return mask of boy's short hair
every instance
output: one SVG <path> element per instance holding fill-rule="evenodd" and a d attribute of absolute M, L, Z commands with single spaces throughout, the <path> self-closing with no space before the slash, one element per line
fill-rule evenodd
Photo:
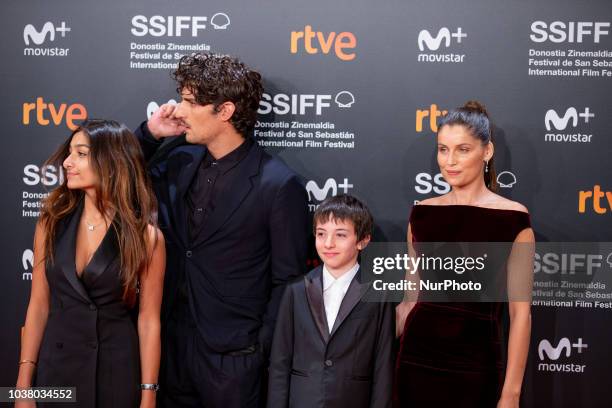
<path fill-rule="evenodd" d="M 372 233 L 373 222 L 373 218 L 369 210 L 366 205 L 356 198 L 350 195 L 343 194 L 327 198 L 321 203 L 314 213 L 313 224 L 313 231 L 316 235 L 316 229 L 318 224 L 324 223 L 331 219 L 345 221 L 350 219 L 354 225 L 358 241 L 362 240 Z"/>

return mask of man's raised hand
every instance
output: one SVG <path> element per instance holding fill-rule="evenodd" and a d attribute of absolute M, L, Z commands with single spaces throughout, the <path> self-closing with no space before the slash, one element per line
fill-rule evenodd
<path fill-rule="evenodd" d="M 155 111 L 147 123 L 147 126 L 152 135 L 157 139 L 166 137 L 179 135 L 185 132 L 185 124 L 179 119 L 175 118 L 174 114 L 177 107 L 175 104 L 163 104 L 159 109 Z"/>

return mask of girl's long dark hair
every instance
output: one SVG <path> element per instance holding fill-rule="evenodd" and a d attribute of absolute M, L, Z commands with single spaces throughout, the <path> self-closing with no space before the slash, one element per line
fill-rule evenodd
<path fill-rule="evenodd" d="M 126 126 L 111 120 L 90 119 L 83 122 L 46 162 L 44 167 L 52 165 L 61 170 L 63 162 L 69 154 L 70 143 L 74 135 L 81 131 L 89 140 L 90 148 L 89 157 L 90 165 L 100 182 L 96 186 L 97 208 L 101 214 L 115 214 L 111 227 L 115 229 L 118 239 L 123 285 L 123 300 L 130 305 L 134 304 L 140 274 L 145 271 L 151 255 L 148 226 L 155 223 L 157 205 L 146 170 L 144 157 L 137 139 Z M 84 194 L 83 190 L 69 189 L 65 177 L 61 185 L 49 193 L 43 202 L 40 219 L 44 232 L 45 251 L 44 259 L 53 262 L 54 246 L 59 223 L 65 217 L 73 212 L 83 198 Z"/>

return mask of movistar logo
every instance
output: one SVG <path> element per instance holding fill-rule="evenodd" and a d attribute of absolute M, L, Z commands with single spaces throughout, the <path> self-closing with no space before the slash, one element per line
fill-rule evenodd
<path fill-rule="evenodd" d="M 418 44 L 420 51 L 425 51 L 425 44 L 429 50 L 438 50 L 443 40 L 446 47 L 450 47 L 451 38 L 449 28 L 443 27 L 439 31 L 436 37 L 432 37 L 428 30 L 420 30 L 418 37 Z"/>
<path fill-rule="evenodd" d="M 420 51 L 425 51 L 426 46 L 428 50 L 437 51 L 443 42 L 445 47 L 450 47 L 452 38 L 456 38 L 457 43 L 461 43 L 462 39 L 463 38 L 467 37 L 467 34 L 462 32 L 461 27 L 457 28 L 457 31 L 452 33 L 447 27 L 442 27 L 434 38 L 428 30 L 421 30 L 418 35 L 418 44 Z"/>
<path fill-rule="evenodd" d="M 588 348 L 588 344 L 583 343 L 582 338 L 579 338 L 577 342 L 573 344 L 570 342 L 569 338 L 565 337 L 560 340 L 556 347 L 553 347 L 549 341 L 545 339 L 541 340 L 538 346 L 538 355 L 541 360 L 545 360 L 545 354 L 547 358 L 554 361 L 559 359 L 564 352 L 565 357 L 570 357 L 572 348 L 576 348 L 580 355 L 584 349 Z"/>
<path fill-rule="evenodd" d="M 575 107 L 571 107 L 567 109 L 562 117 L 553 109 L 548 110 L 545 115 L 545 126 L 548 131 L 552 130 L 553 126 L 557 130 L 563 130 L 567 127 L 570 120 L 572 125 L 575 128 L 578 124 L 579 117 L 584 118 L 584 122 L 588 123 L 590 118 L 595 117 L 595 114 L 590 112 L 589 107 L 586 107 L 584 111 L 579 113 Z"/>
<path fill-rule="evenodd" d="M 571 344 L 568 338 L 561 339 L 556 347 L 553 347 L 549 341 L 545 339 L 540 342 L 538 348 L 538 353 L 540 360 L 544 360 L 545 353 L 547 357 L 552 360 L 556 360 L 560 357 L 562 352 L 565 351 L 565 356 L 569 357 L 571 353 Z"/>
<path fill-rule="evenodd" d="M 22 259 L 22 263 L 23 269 L 27 271 L 28 270 L 33 267 L 33 262 L 34 264 L 33 257 L 33 252 L 31 249 L 27 249 L 23 252 Z"/>
<path fill-rule="evenodd" d="M 313 201 L 313 197 L 318 201 L 322 201 L 330 196 L 334 196 L 338 194 L 338 188 L 342 189 L 344 194 L 348 193 L 348 190 L 354 186 L 349 183 L 347 178 L 344 178 L 343 183 L 338 183 L 334 178 L 328 178 L 325 182 L 322 188 L 313 180 L 308 181 L 306 185 L 306 189 L 309 197 L 309 201 Z"/>
<path fill-rule="evenodd" d="M 560 117 L 555 110 L 551 109 L 547 111 L 545 117 L 545 121 L 546 129 L 550 131 L 551 129 L 551 125 L 558 130 L 564 130 L 571 119 L 572 123 L 572 127 L 576 127 L 578 122 L 578 114 L 575 108 L 572 107 L 567 109 L 563 117 Z"/>
<path fill-rule="evenodd" d="M 30 45 L 30 41 L 37 45 L 43 44 L 49 36 L 49 41 L 54 41 L 56 31 L 60 33 L 63 38 L 67 32 L 71 31 L 70 27 L 66 27 L 66 23 L 62 21 L 60 26 L 56 27 L 53 23 L 49 21 L 45 23 L 40 31 L 35 28 L 32 24 L 28 24 L 24 27 L 23 36 L 24 41 L 26 45 Z"/>

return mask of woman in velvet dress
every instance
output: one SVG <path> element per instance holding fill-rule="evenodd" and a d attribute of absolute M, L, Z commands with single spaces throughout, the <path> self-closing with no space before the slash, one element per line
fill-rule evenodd
<path fill-rule="evenodd" d="M 155 202 L 146 173 L 144 160 L 135 136 L 124 126 L 112 121 L 90 120 L 80 125 L 47 163 L 64 167 L 65 181 L 45 198 L 34 238 L 34 263 L 31 293 L 22 339 L 17 388 L 26 388 L 32 385 L 52 387 L 76 387 L 76 402 L 48 403 L 54 407 L 154 407 L 160 352 L 160 311 L 165 263 L 165 248 L 162 234 L 153 226 Z M 138 303 L 138 320 L 136 325 L 131 310 Z M 16 407 L 34 406 L 34 402 L 20 401 Z"/>
<path fill-rule="evenodd" d="M 395 406 L 411 408 L 426 407 L 480 407 L 517 408 L 528 351 L 531 326 L 530 302 L 525 299 L 509 299 L 510 328 L 508 338 L 504 339 L 501 321 L 504 303 L 454 303 L 412 302 L 407 299 L 397 307 L 397 325 L 401 343 L 397 364 L 394 397 Z M 453 110 L 441 119 L 437 137 L 437 159 L 442 174 L 451 187 L 451 193 L 422 201 L 412 209 L 408 229 L 408 246 L 424 242 L 508 242 L 532 248 L 534 239 L 527 210 L 524 206 L 495 194 L 495 174 L 492 160 L 494 151 L 487 112 L 478 102 L 470 101 L 460 108 Z M 533 253 L 530 248 L 521 261 L 523 265 L 531 266 Z"/>

